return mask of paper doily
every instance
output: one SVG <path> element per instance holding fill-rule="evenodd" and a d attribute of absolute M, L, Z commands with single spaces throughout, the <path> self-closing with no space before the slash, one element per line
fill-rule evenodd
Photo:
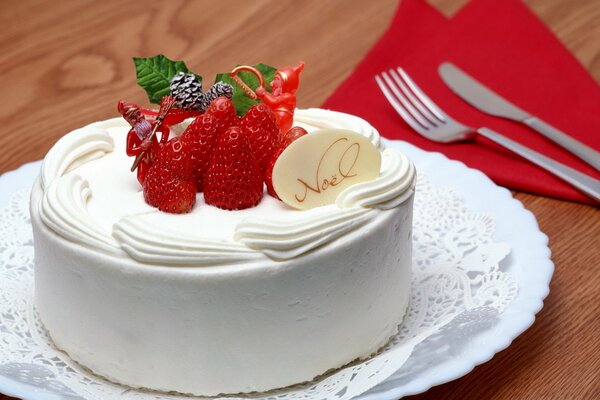
<path fill-rule="evenodd" d="M 252 398 L 273 400 L 316 399 L 350 399 L 376 386 L 394 374 L 394 379 L 410 379 L 411 374 L 429 366 L 431 346 L 424 352 L 414 348 L 424 340 L 438 344 L 440 348 L 449 347 L 442 338 L 450 331 L 455 346 L 471 332 L 489 326 L 518 293 L 517 283 L 510 274 L 502 271 L 501 262 L 510 250 L 507 244 L 493 242 L 495 223 L 490 216 L 468 210 L 462 199 L 452 190 L 433 186 L 420 176 L 415 197 L 413 243 L 413 276 L 409 309 L 398 334 L 376 355 L 365 361 L 357 362 L 307 383 L 268 392 L 242 396 L 229 396 L 222 399 Z M 136 390 L 112 383 L 90 373 L 55 348 L 36 315 L 33 305 L 33 242 L 28 210 L 29 191 L 20 191 L 13 196 L 7 207 L 0 209 L 0 376 L 37 387 L 41 390 L 75 399 L 171 400 L 194 397 Z"/>

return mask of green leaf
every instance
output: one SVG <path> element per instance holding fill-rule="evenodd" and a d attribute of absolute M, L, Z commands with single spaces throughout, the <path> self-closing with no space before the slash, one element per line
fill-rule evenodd
<path fill-rule="evenodd" d="M 234 88 L 232 101 L 239 116 L 243 116 L 251 106 L 261 101 L 250 98 L 244 91 L 231 77 L 228 73 L 218 73 L 214 82 L 222 81 L 231 84 Z M 255 68 L 260 71 L 264 78 L 267 91 L 272 92 L 269 85 L 275 76 L 276 68 L 263 64 L 258 64 L 253 66 Z M 238 74 L 238 77 L 252 89 L 256 89 L 260 83 L 252 72 L 243 71 Z"/>
<path fill-rule="evenodd" d="M 148 98 L 151 103 L 159 104 L 162 97 L 170 93 L 170 81 L 174 75 L 180 72 L 190 72 L 183 61 L 173 61 L 161 54 L 156 56 L 148 58 L 132 58 L 136 68 L 137 82 L 147 92 Z M 195 74 L 200 80 L 202 82 L 201 76 Z"/>

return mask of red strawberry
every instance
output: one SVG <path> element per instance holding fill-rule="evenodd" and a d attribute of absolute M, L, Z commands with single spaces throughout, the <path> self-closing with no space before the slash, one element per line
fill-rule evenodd
<path fill-rule="evenodd" d="M 248 139 L 252 152 L 260 167 L 264 171 L 269 161 L 276 150 L 279 146 L 281 139 L 280 128 L 273 113 L 267 105 L 263 103 L 258 103 L 250 108 L 241 120 L 240 125 L 241 130 Z"/>
<path fill-rule="evenodd" d="M 292 128 L 288 130 L 285 134 L 282 139 L 282 147 L 286 147 L 294 141 L 303 136 L 307 134 L 307 132 L 304 128 L 300 127 L 292 127 Z"/>
<path fill-rule="evenodd" d="M 205 114 L 209 114 L 214 116 L 217 122 L 217 135 L 221 135 L 226 129 L 232 126 L 237 125 L 238 119 L 237 115 L 235 111 L 235 107 L 230 99 L 226 97 L 219 97 L 212 101 Z"/>
<path fill-rule="evenodd" d="M 238 127 L 231 127 L 222 134 L 213 150 L 210 163 L 204 179 L 204 196 L 206 203 L 223 209 L 232 210 L 244 209 L 255 206 L 260 202 L 263 191 L 263 183 L 260 169 L 253 157 L 246 138 Z"/>
<path fill-rule="evenodd" d="M 148 171 L 143 187 L 144 193 L 144 197 L 147 203 L 164 211 L 171 213 L 185 213 L 190 211 L 195 204 L 196 196 L 196 190 L 192 168 L 191 154 L 190 153 L 180 138 L 173 138 L 166 143 L 158 154 L 157 158 Z"/>
<path fill-rule="evenodd" d="M 280 200 L 279 196 L 277 194 L 274 189 L 272 179 L 272 175 L 274 166 L 277 160 L 281 154 L 292 142 L 301 137 L 307 134 L 306 130 L 300 127 L 293 127 L 285 134 L 279 147 L 272 156 L 267 165 L 264 176 L 266 185 L 267 185 L 267 190 L 270 195 Z"/>
<path fill-rule="evenodd" d="M 215 117 L 210 114 L 203 114 L 194 120 L 186 129 L 182 135 L 183 142 L 188 148 L 191 154 L 192 164 L 192 170 L 195 178 L 196 188 L 199 192 L 203 190 L 203 181 L 210 159 L 210 155 L 218 137 L 217 128 L 218 123 Z"/>

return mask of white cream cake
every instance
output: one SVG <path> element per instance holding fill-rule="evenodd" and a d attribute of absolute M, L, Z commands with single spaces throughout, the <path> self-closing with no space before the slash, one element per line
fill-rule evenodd
<path fill-rule="evenodd" d="M 103 377 L 129 386 L 201 395 L 263 391 L 299 383 L 376 352 L 396 333 L 408 305 L 411 270 L 412 205 L 416 175 L 412 162 L 396 151 L 384 148 L 377 131 L 367 122 L 354 116 L 321 109 L 296 110 L 294 124 L 311 132 L 321 128 L 344 128 L 364 135 L 381 151 L 382 163 L 378 178 L 351 186 L 339 194 L 334 204 L 303 211 L 293 209 L 266 194 L 257 207 L 229 212 L 206 204 L 200 192 L 191 213 L 174 215 L 162 212 L 146 204 L 135 175 L 128 172 L 132 160 L 125 155 L 125 137 L 130 127 L 122 118 L 94 123 L 65 135 L 48 153 L 32 192 L 31 207 L 35 252 L 35 304 L 43 323 L 56 345 L 77 362 Z"/>

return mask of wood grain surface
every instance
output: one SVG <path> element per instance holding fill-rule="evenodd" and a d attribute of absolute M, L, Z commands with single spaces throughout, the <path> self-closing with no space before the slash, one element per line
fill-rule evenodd
<path fill-rule="evenodd" d="M 144 104 L 146 95 L 135 84 L 131 57 L 164 53 L 175 59 L 184 59 L 191 68 L 209 76 L 238 63 L 265 62 L 272 65 L 288 65 L 302 59 L 310 66 L 303 73 L 299 107 L 318 106 L 352 70 L 384 30 L 396 6 L 396 1 L 287 1 L 184 2 L 62 1 L 23 0 L 0 3 L 0 127 L 0 174 L 27 162 L 41 159 L 55 141 L 67 132 L 90 122 L 115 116 L 115 104 L 119 97 Z M 534 213 L 542 229 L 549 237 L 556 269 L 549 296 L 534 325 L 508 348 L 461 379 L 434 388 L 412 399 L 600 399 L 600 211 L 592 207 L 515 192 L 515 197 Z M 600 81 L 600 0 L 527 0 L 528 4 L 567 46 L 596 79 Z M 449 16 L 467 1 L 431 0 L 434 4 Z M 0 400 L 10 399 L 0 394 Z"/>

